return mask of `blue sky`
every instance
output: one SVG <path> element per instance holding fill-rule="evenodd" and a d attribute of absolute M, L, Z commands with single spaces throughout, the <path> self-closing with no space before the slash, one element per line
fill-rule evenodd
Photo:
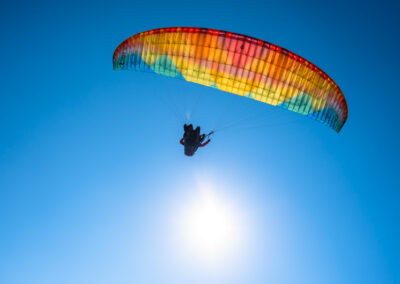
<path fill-rule="evenodd" d="M 1 3 L 0 128 L 0 283 L 368 283 L 400 283 L 399 184 L 398 180 L 399 134 L 397 107 L 400 103 L 397 88 L 399 43 L 397 33 L 399 4 L 392 1 L 339 1 L 329 2 L 287 1 L 229 1 L 176 2 L 172 1 L 108 1 L 69 1 L 65 3 L 8 1 Z M 226 30 L 253 36 L 282 46 L 305 57 L 328 73 L 342 89 L 349 105 L 349 117 L 340 134 L 307 118 L 209 88 L 149 74 L 112 71 L 112 53 L 119 43 L 137 32 L 165 26 L 200 26 Z M 179 208 L 190 203 L 205 184 L 235 212 L 243 238 L 240 247 L 214 265 L 205 264 L 183 248 L 184 244 L 174 237 Z M 228 123 L 244 113 L 258 114 L 256 118 L 217 132 L 211 143 L 192 158 L 185 157 L 179 143 L 185 111 L 194 109 L 193 122 L 207 130 Z M 174 103 L 168 106 L 163 102 L 167 98 Z"/>

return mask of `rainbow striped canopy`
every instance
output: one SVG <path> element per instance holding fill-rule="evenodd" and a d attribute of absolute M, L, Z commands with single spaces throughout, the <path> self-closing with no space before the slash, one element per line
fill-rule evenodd
<path fill-rule="evenodd" d="M 294 112 L 306 115 L 327 125 L 339 132 L 346 121 L 348 113 L 347 104 L 342 92 L 336 83 L 324 72 L 309 61 L 281 47 L 258 39 L 243 35 L 214 29 L 183 27 L 153 29 L 137 34 L 127 39 L 118 46 L 113 55 L 113 64 L 114 70 L 131 70 L 154 73 L 170 77 L 178 78 L 207 86 L 287 109 Z"/>

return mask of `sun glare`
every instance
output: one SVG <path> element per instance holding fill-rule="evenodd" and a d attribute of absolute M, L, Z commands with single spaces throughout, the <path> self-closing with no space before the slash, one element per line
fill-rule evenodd
<path fill-rule="evenodd" d="M 192 256 L 208 262 L 214 262 L 226 257 L 234 252 L 241 240 L 241 234 L 238 217 L 233 207 L 233 205 L 219 195 L 209 187 L 205 187 L 200 189 L 195 198 L 188 202 L 182 211 L 182 216 L 180 224 L 180 228 L 183 244 L 187 250 Z"/>

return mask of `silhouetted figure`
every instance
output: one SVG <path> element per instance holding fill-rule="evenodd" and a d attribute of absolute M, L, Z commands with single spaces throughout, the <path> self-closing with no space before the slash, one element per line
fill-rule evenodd
<path fill-rule="evenodd" d="M 183 137 L 180 141 L 181 144 L 184 145 L 184 151 L 185 155 L 189 156 L 193 156 L 199 147 L 203 147 L 207 145 L 211 140 L 209 139 L 205 142 L 203 143 L 204 140 L 206 136 L 205 134 L 200 134 L 200 126 L 193 130 L 193 126 L 194 125 L 190 124 L 189 125 L 185 124 L 184 127 L 184 133 Z"/>

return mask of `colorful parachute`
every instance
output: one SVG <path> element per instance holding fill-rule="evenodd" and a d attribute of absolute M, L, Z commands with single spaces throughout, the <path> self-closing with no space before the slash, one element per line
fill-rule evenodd
<path fill-rule="evenodd" d="M 157 73 L 165 76 L 177 78 L 215 88 L 293 111 L 307 116 L 326 124 L 335 130 L 339 132 L 346 121 L 348 113 L 347 104 L 342 92 L 336 83 L 323 71 L 307 60 L 283 48 L 267 42 L 247 36 L 224 31 L 202 28 L 176 27 L 156 29 L 137 34 L 127 39 L 118 46 L 113 55 L 113 64 L 114 70 L 132 70 Z"/>

